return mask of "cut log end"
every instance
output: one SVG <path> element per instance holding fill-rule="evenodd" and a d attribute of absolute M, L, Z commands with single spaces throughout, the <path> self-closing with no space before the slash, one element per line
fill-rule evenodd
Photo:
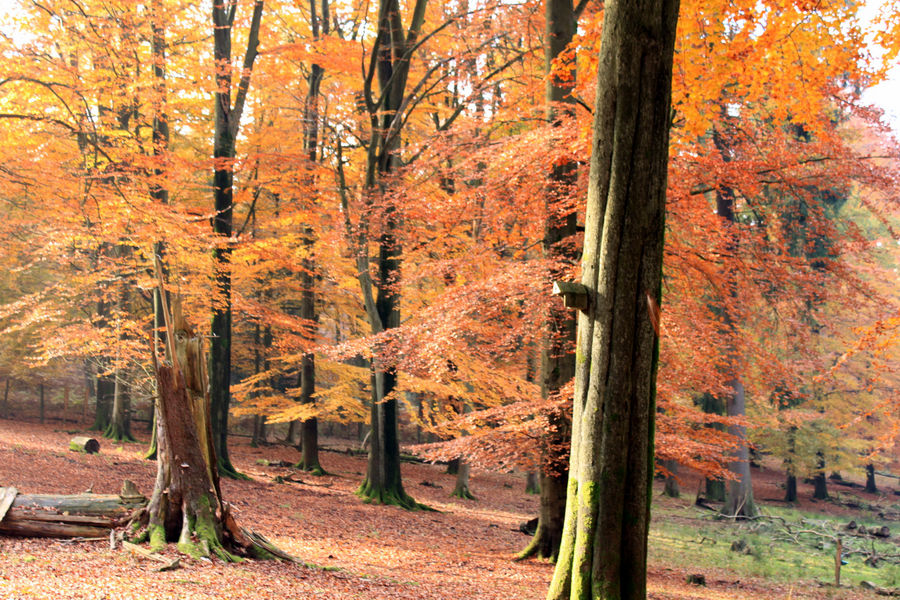
<path fill-rule="evenodd" d="M 90 454 L 98 453 L 100 449 L 100 444 L 96 439 L 85 436 L 78 436 L 69 441 L 69 449 L 72 451 Z"/>

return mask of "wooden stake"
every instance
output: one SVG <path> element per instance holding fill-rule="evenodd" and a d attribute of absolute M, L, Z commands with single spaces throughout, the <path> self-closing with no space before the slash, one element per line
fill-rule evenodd
<path fill-rule="evenodd" d="M 841 565 L 842 561 L 842 539 L 839 535 L 836 540 L 835 561 L 835 586 L 839 587 L 840 585 Z"/>

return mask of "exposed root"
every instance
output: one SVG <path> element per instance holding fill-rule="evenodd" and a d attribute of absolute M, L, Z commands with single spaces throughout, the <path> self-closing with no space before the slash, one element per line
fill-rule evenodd
<path fill-rule="evenodd" d="M 416 502 L 413 498 L 404 492 L 401 488 L 396 490 L 381 488 L 377 488 L 371 485 L 367 479 L 356 492 L 356 495 L 361 498 L 364 502 L 372 504 L 391 505 L 398 506 L 410 511 L 417 510 L 434 511 L 436 510 L 424 504 Z"/>

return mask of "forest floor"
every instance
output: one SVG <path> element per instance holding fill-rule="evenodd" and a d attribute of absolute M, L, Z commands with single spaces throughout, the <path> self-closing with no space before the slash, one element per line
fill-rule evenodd
<path fill-rule="evenodd" d="M 405 487 L 415 498 L 440 512 L 409 512 L 393 507 L 365 505 L 353 494 L 365 472 L 365 457 L 323 451 L 321 458 L 330 475 L 318 477 L 266 464 L 278 461 L 296 462 L 300 456 L 294 448 L 276 445 L 252 449 L 245 438 L 237 438 L 231 446 L 233 463 L 250 481 L 223 481 L 223 497 L 236 507 L 238 522 L 262 533 L 310 566 L 261 561 L 232 564 L 184 559 L 179 570 L 156 573 L 154 563 L 122 551 L 110 551 L 108 543 L 0 537 L 0 599 L 280 599 L 454 599 L 543 600 L 553 566 L 539 561 L 514 562 L 513 557 L 529 540 L 518 529 L 519 524 L 537 514 L 538 497 L 525 495 L 523 475 L 473 472 L 471 486 L 477 502 L 449 498 L 455 480 L 439 465 L 403 464 Z M 712 513 L 692 506 L 697 479 L 685 478 L 683 499 L 654 498 L 654 523 L 650 538 L 649 597 L 658 600 L 874 598 L 874 593 L 857 587 L 862 577 L 887 585 L 900 586 L 900 566 L 862 567 L 859 557 L 851 557 L 844 588 L 824 586 L 829 577 L 828 548 L 797 548 L 794 556 L 756 526 L 712 520 Z M 46 425 L 0 420 L 0 485 L 17 487 L 22 493 L 118 493 L 123 479 L 130 479 L 148 496 L 152 488 L 156 464 L 140 459 L 146 444 L 115 444 L 102 439 L 100 454 L 88 455 L 68 451 L 68 441 L 76 432 L 75 425 L 58 423 Z M 841 488 L 838 503 L 804 503 L 798 509 L 845 524 L 850 518 L 865 521 L 898 518 L 900 498 L 890 493 L 870 495 Z M 755 469 L 757 496 L 768 510 L 767 498 L 780 497 L 778 472 Z M 748 539 L 753 551 L 744 555 L 727 550 L 734 539 Z M 705 587 L 686 583 L 690 574 L 705 575 Z M 290 474 L 304 483 L 276 483 L 275 477 Z M 786 522 L 796 516 L 785 509 L 772 507 Z M 802 484 L 800 494 L 807 499 L 812 491 Z M 324 439 L 323 445 L 337 445 L 339 441 Z M 884 522 L 896 531 L 900 522 Z M 175 558 L 174 545 L 166 552 Z"/>

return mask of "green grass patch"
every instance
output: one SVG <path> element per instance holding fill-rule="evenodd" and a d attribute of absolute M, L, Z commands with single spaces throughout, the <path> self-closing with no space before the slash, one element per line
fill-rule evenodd
<path fill-rule="evenodd" d="M 780 581 L 811 580 L 834 582 L 835 550 L 834 536 L 842 535 L 846 563 L 841 570 L 841 583 L 856 586 L 864 579 L 884 587 L 900 587 L 900 569 L 897 564 L 882 561 L 877 568 L 864 563 L 866 555 L 850 553 L 855 550 L 875 551 L 880 555 L 900 553 L 895 531 L 891 539 L 853 537 L 845 528 L 850 519 L 801 512 L 791 508 L 767 507 L 764 512 L 768 518 L 752 521 L 733 521 L 729 519 L 717 519 L 713 512 L 700 512 L 692 507 L 681 508 L 655 507 L 649 538 L 650 561 L 654 563 L 701 570 L 705 568 L 723 568 L 740 575 Z M 861 515 L 855 521 L 867 527 L 886 524 Z M 737 551 L 731 549 L 734 542 L 743 542 L 744 549 Z"/>

